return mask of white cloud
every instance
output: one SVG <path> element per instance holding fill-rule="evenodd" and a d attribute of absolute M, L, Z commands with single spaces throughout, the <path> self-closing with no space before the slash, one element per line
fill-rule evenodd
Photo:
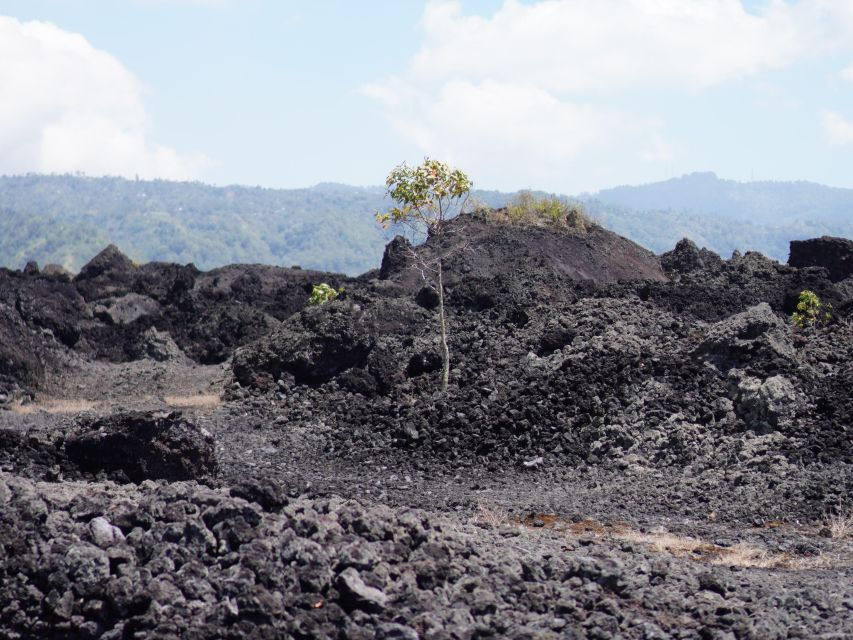
<path fill-rule="evenodd" d="M 506 161 L 522 167 L 523 181 L 537 183 L 547 174 L 567 176 L 592 153 L 612 152 L 648 163 L 670 162 L 676 152 L 659 117 L 632 110 L 627 95 L 634 90 L 698 92 L 713 86 L 783 68 L 808 57 L 853 48 L 853 2 L 834 0 L 769 1 L 756 12 L 747 12 L 739 0 L 547 0 L 526 4 L 508 0 L 490 17 L 466 15 L 456 0 L 429 1 L 422 19 L 424 42 L 402 75 L 362 87 L 362 91 L 383 106 L 393 127 L 425 152 L 446 157 L 476 156 L 474 150 L 493 149 L 490 158 L 478 161 L 486 165 L 497 162 L 494 154 L 507 153 Z M 527 162 L 510 156 L 519 152 Z M 600 104 L 623 105 L 604 109 Z M 502 185 L 511 175 L 504 171 Z M 481 166 L 470 168 L 479 175 Z"/>
<path fill-rule="evenodd" d="M 197 177 L 208 161 L 200 154 L 183 155 L 172 149 L 152 142 L 148 136 L 149 124 L 142 100 L 142 85 L 116 58 L 95 48 L 83 37 L 44 22 L 21 22 L 13 18 L 0 16 L 0 173 L 43 172 L 83 172 L 94 175 L 118 175 L 185 179 Z"/>
<path fill-rule="evenodd" d="M 826 109 L 820 111 L 819 115 L 822 128 L 828 142 L 835 146 L 840 146 L 853 145 L 853 122 L 846 119 L 839 113 Z"/>
<path fill-rule="evenodd" d="M 844 79 L 853 82 L 853 63 L 851 65 L 844 69 L 840 72 L 840 76 Z"/>
<path fill-rule="evenodd" d="M 507 0 L 491 19 L 463 15 L 458 1 L 430 2 L 422 19 L 426 37 L 424 46 L 412 62 L 409 73 L 418 78 L 433 79 L 455 73 L 478 79 L 508 80 L 521 77 L 555 91 L 594 91 L 607 93 L 648 83 L 677 84 L 699 87 L 785 65 L 803 52 L 807 44 L 789 8 L 772 5 L 760 16 L 748 14 L 737 0 L 546 0 L 525 6 L 514 0 Z"/>
<path fill-rule="evenodd" d="M 635 160 L 656 161 L 669 156 L 670 150 L 660 134 L 660 123 L 596 104 L 560 100 L 548 91 L 531 85 L 490 82 L 449 81 L 432 94 L 426 95 L 406 90 L 405 86 L 367 86 L 363 91 L 388 106 L 394 129 L 404 137 L 416 143 L 423 151 L 474 171 L 479 183 L 493 186 L 502 183 L 507 175 L 514 175 L 514 185 L 556 189 L 565 183 L 567 166 L 589 154 L 591 148 L 618 144 L 636 147 Z"/>

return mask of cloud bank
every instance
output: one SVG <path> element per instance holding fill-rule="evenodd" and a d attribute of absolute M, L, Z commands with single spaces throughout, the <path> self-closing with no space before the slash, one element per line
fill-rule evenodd
<path fill-rule="evenodd" d="M 0 16 L 0 173 L 51 172 L 60 173 L 81 171 L 93 175 L 114 175 L 187 179 L 197 178 L 208 160 L 201 154 L 184 154 L 150 140 L 150 125 L 142 100 L 142 84 L 116 58 L 95 48 L 83 37 L 43 22 L 21 22 L 13 18 Z"/>
<path fill-rule="evenodd" d="M 508 0 L 490 17 L 465 15 L 459 1 L 438 0 L 428 3 L 422 21 L 424 39 L 420 51 L 408 62 L 405 73 L 362 87 L 361 91 L 382 106 L 393 129 L 427 153 L 461 163 L 491 184 L 537 184 L 556 189 L 570 185 L 566 178 L 582 164 L 604 163 L 617 154 L 623 163 L 667 163 L 678 151 L 678 145 L 667 139 L 665 122 L 659 114 L 631 106 L 633 92 L 677 92 L 692 96 L 714 87 L 788 67 L 803 60 L 850 48 L 853 41 L 853 3 L 832 0 L 768 1 L 756 12 L 748 12 L 738 0 L 544 0 L 530 4 Z M 513 181 L 508 165 L 517 173 Z"/>

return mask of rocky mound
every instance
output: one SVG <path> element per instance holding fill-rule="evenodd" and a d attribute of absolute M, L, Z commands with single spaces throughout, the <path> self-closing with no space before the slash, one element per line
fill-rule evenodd
<path fill-rule="evenodd" d="M 379 451 L 396 465 L 416 462 L 428 467 L 484 469 L 573 468 L 583 465 L 619 468 L 638 474 L 670 468 L 690 473 L 721 489 L 719 500 L 727 498 L 720 477 L 723 469 L 743 468 L 749 472 L 745 484 L 777 486 L 762 504 L 769 505 L 785 493 L 783 510 L 813 517 L 853 495 L 851 478 L 833 465 L 833 481 L 804 493 L 795 487 L 801 480 L 799 465 L 853 464 L 853 449 L 845 439 L 851 394 L 839 390 L 849 375 L 851 328 L 839 315 L 835 324 L 794 336 L 786 312 L 787 301 L 808 286 L 843 307 L 846 299 L 821 269 L 794 269 L 752 254 L 727 261 L 682 242 L 673 255 L 663 257 L 676 282 L 648 281 L 616 284 L 562 283 L 563 291 L 504 287 L 494 306 L 450 305 L 451 388 L 447 396 L 435 395 L 439 363 L 435 316 L 423 309 L 422 292 L 407 292 L 389 302 L 387 287 L 364 288 L 345 301 L 323 305 L 292 317 L 283 329 L 237 351 L 232 365 L 237 382 L 258 391 L 275 390 L 283 417 L 307 401 L 316 420 L 331 427 L 326 452 L 355 460 L 374 459 Z M 494 277 L 493 284 L 541 276 L 533 267 L 520 276 Z"/>
<path fill-rule="evenodd" d="M 473 215 L 464 214 L 449 222 L 444 236 L 445 246 L 441 249 L 447 257 L 445 261 L 446 284 L 450 288 L 463 281 L 499 278 L 524 272 L 532 272 L 562 280 L 591 282 L 599 284 L 628 280 L 667 281 L 656 256 L 638 245 L 599 226 L 592 226 L 584 233 L 560 232 L 538 227 L 521 227 L 498 224 Z M 411 289 L 423 287 L 423 277 L 411 258 L 412 246 L 399 236 L 386 249 L 379 275 L 381 279 L 389 279 Z M 429 261 L 439 248 L 437 238 L 431 237 L 414 251 L 422 260 Z"/>
<path fill-rule="evenodd" d="M 673 282 L 667 284 L 651 283 L 639 293 L 642 297 L 679 315 L 685 314 L 706 321 L 717 321 L 765 301 L 775 312 L 789 315 L 795 308 L 800 292 L 807 288 L 816 292 L 823 301 L 839 307 L 853 292 L 839 287 L 827 275 L 824 269 L 816 267 L 796 268 L 781 264 L 756 252 L 748 252 L 744 255 L 735 253 L 730 260 L 723 260 L 716 254 L 706 249 L 700 249 L 693 243 L 686 239 L 679 242 L 675 249 L 662 255 L 660 260 Z"/>
<path fill-rule="evenodd" d="M 149 357 L 158 359 L 188 356 L 199 363 L 217 363 L 229 358 L 234 349 L 270 333 L 284 320 L 305 306 L 312 285 L 323 281 L 340 287 L 349 281 L 339 274 L 256 265 L 233 266 L 202 273 L 194 267 L 159 263 L 136 265 L 112 244 L 92 259 L 72 281 L 63 271 L 39 270 L 35 264 L 20 272 L 0 270 L 0 395 L 31 393 L 45 384 L 45 370 L 57 371 L 67 359 L 61 356 L 64 348 L 84 356 L 121 362 Z"/>
<path fill-rule="evenodd" d="M 188 356 L 201 363 L 216 363 L 227 359 L 234 348 L 263 336 L 304 305 L 312 284 L 324 281 L 337 286 L 346 280 L 343 276 L 312 271 L 255 265 L 226 267 L 206 273 L 199 272 L 193 265 L 182 266 L 159 263 L 135 265 L 114 246 L 109 246 L 85 266 L 74 280 L 74 285 L 86 301 L 96 321 L 85 324 L 85 336 L 96 357 L 119 361 L 136 359 L 144 355 L 145 349 L 141 336 L 152 327 L 169 334 Z"/>
<path fill-rule="evenodd" d="M 79 319 L 85 313 L 85 304 L 71 285 L 60 280 L 34 272 L 30 274 L 0 269 L 0 395 L 8 396 L 31 393 L 45 383 L 47 371 L 57 371 L 61 366 L 61 360 L 58 356 L 63 347 L 75 347 L 80 337 Z"/>

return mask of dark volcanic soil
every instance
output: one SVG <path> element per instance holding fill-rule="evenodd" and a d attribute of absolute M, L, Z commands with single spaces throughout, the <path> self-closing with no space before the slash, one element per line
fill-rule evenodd
<path fill-rule="evenodd" d="M 853 285 L 850 242 L 825 237 L 792 246 L 792 267 L 752 253 L 725 260 L 686 241 L 659 258 L 600 228 L 579 236 L 504 227 L 465 217 L 454 226 L 455 250 L 447 268 L 452 383 L 446 397 L 435 391 L 440 368 L 434 300 L 399 238 L 389 246 L 382 267 L 359 278 L 254 265 L 200 272 L 191 265 L 135 265 L 111 246 L 71 280 L 61 274 L 0 271 L 0 442 L 0 638 L 841 638 L 853 636 L 853 395 Z M 830 324 L 794 332 L 787 316 L 806 287 L 834 306 Z M 311 285 L 320 282 L 346 287 L 341 300 L 306 308 Z"/>

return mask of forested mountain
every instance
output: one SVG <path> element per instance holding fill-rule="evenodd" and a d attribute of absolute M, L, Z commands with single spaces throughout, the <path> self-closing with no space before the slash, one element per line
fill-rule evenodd
<path fill-rule="evenodd" d="M 190 262 L 203 269 L 234 262 L 296 265 L 353 273 L 377 266 L 386 238 L 371 215 L 384 205 L 382 190 L 324 184 L 308 189 L 278 190 L 255 187 L 214 187 L 195 182 L 138 181 L 115 178 L 28 175 L 0 179 L 0 264 L 16 267 L 33 258 L 41 264 L 53 261 L 75 272 L 106 244 L 113 242 L 136 261 Z"/>
<path fill-rule="evenodd" d="M 657 252 L 668 250 L 682 237 L 686 237 L 727 257 L 734 250 L 757 250 L 780 261 L 787 261 L 790 240 L 829 235 L 853 238 L 853 189 L 834 188 L 808 182 L 740 182 L 720 179 L 713 172 L 691 174 L 661 182 L 637 186 L 622 186 L 601 191 L 585 198 L 590 212 L 609 228 Z"/>
<path fill-rule="evenodd" d="M 312 188 L 285 190 L 235 186 L 215 187 L 196 182 L 145 181 L 60 175 L 0 176 L 0 265 L 20 269 L 29 260 L 59 264 L 75 272 L 108 243 L 114 243 L 136 261 L 192 262 L 202 269 L 238 262 L 292 265 L 357 274 L 378 266 L 389 235 L 375 224 L 372 213 L 389 205 L 382 187 L 363 188 L 324 182 Z M 833 189 L 810 183 L 739 183 L 718 179 L 712 174 L 695 174 L 681 178 L 639 187 L 619 187 L 583 197 L 592 216 L 607 227 L 658 253 L 670 249 L 684 236 L 727 257 L 734 250 L 755 249 L 784 262 L 790 240 L 823 235 L 853 236 L 853 190 Z M 477 191 L 474 196 L 492 206 L 501 206 L 513 195 L 494 191 Z"/>

